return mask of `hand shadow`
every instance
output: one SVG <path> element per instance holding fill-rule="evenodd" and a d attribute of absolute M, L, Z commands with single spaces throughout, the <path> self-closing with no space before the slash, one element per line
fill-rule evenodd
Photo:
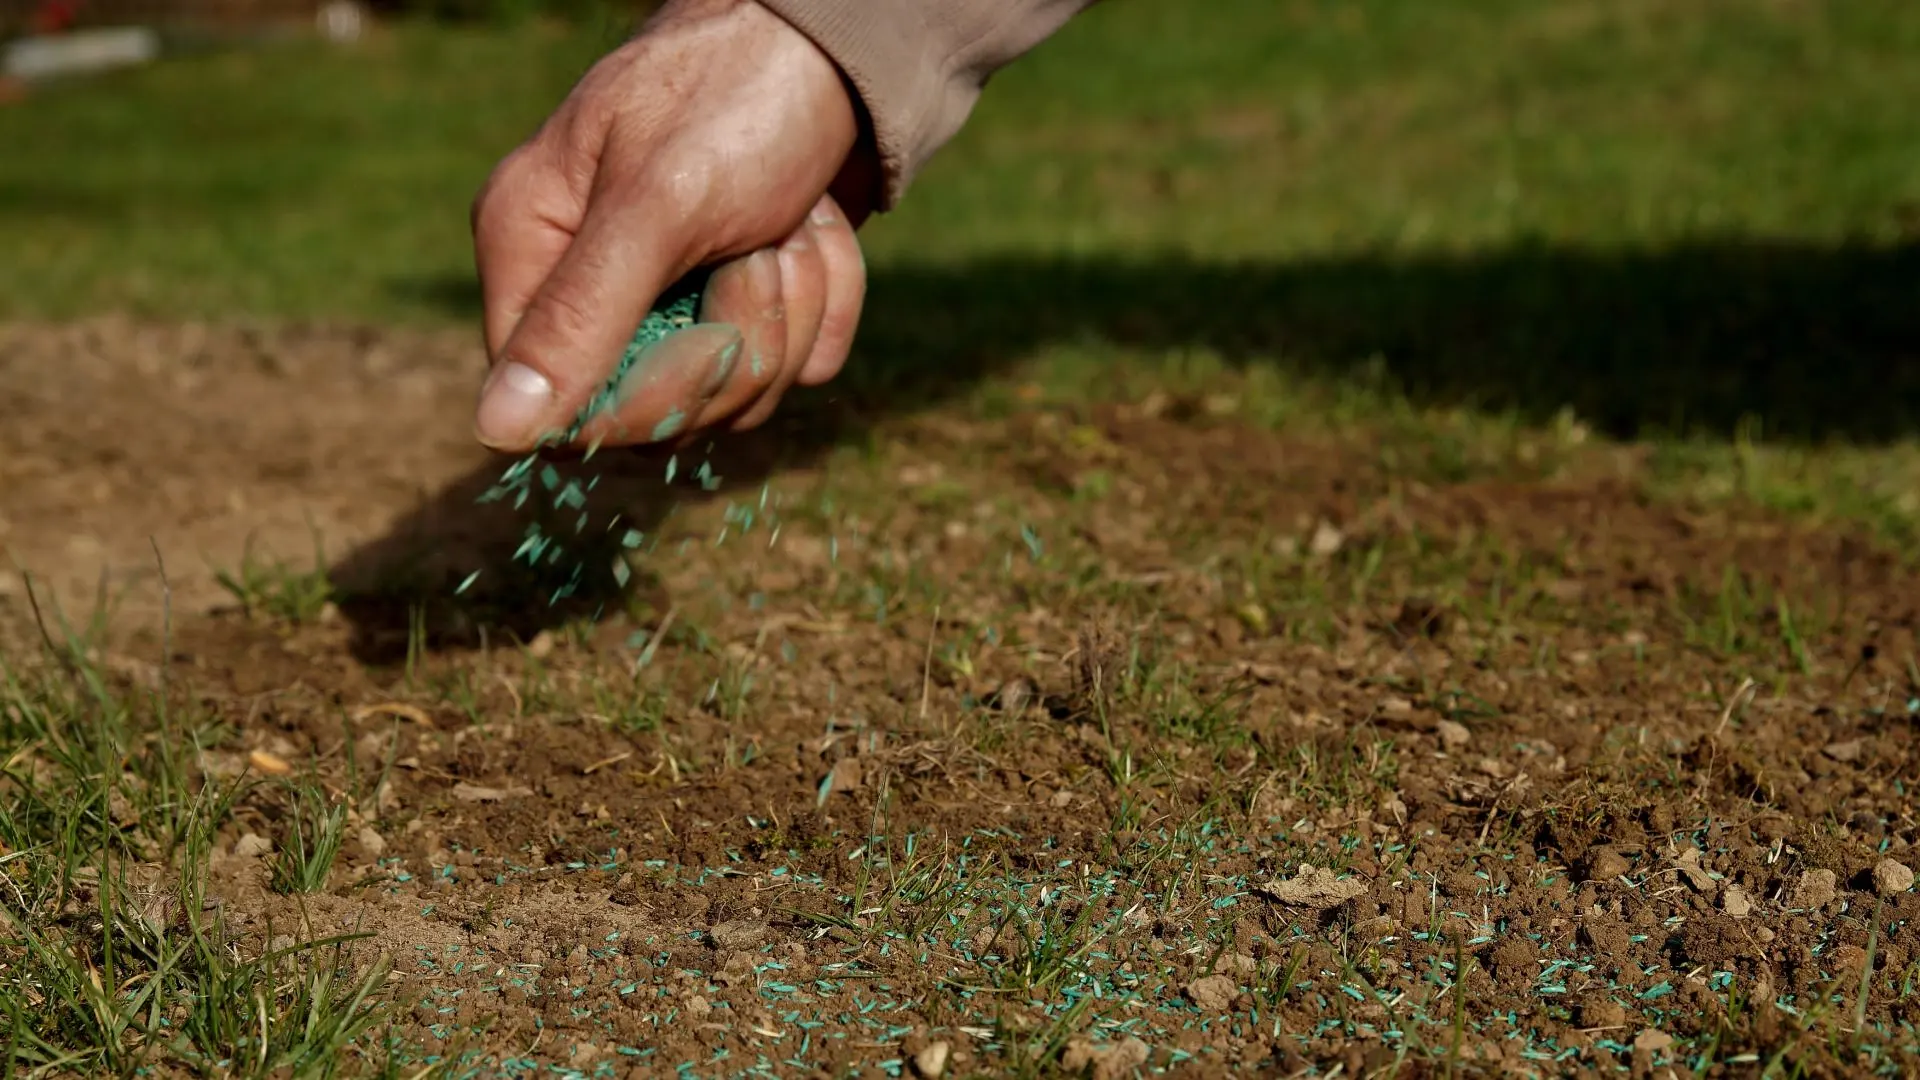
<path fill-rule="evenodd" d="M 1206 349 L 1233 366 L 1268 365 L 1313 379 L 1351 379 L 1369 363 L 1416 406 L 1476 408 L 1541 423 L 1566 407 L 1603 434 L 1629 438 L 1658 433 L 1726 438 L 1757 417 L 1771 440 L 1876 443 L 1920 433 L 1920 246 L 1913 239 L 1828 245 L 1727 237 L 1637 252 L 1526 244 L 1471 254 L 1376 255 L 1233 262 L 1156 255 L 1136 259 L 1003 255 L 962 262 L 876 265 L 855 357 L 834 387 L 803 395 L 764 431 L 719 440 L 714 466 L 732 491 L 746 490 L 871 429 L 874 418 L 940 407 L 1051 344 L 1095 342 L 1142 350 Z M 390 534 L 348 555 L 335 569 L 362 660 L 391 659 L 424 609 L 430 646 L 473 642 L 482 626 L 525 636 L 606 604 L 610 575 L 568 602 L 551 606 L 536 584 L 485 569 L 468 597 L 453 591 L 475 566 L 497 570 L 520 543 L 521 520 L 501 506 L 475 504 L 500 471 L 489 465 L 436 494 Z M 623 507 L 634 528 L 656 533 L 673 504 L 701 493 L 661 483 L 659 458 L 611 455 L 594 504 Z M 469 319 L 479 317 L 478 289 L 462 278 L 396 286 Z"/>

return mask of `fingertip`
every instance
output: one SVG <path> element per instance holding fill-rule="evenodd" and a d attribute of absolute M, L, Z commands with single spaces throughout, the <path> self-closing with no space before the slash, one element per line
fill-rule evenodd
<path fill-rule="evenodd" d="M 811 350 L 804 358 L 797 380 L 801 385 L 818 386 L 837 376 L 848 358 L 863 310 L 866 281 L 865 263 L 857 235 L 828 195 L 816 205 L 813 218 L 816 228 L 815 240 L 821 261 L 824 287 L 823 313 Z"/>
<path fill-rule="evenodd" d="M 483 385 L 475 416 L 475 436 L 483 444 L 498 451 L 513 452 L 529 450 L 541 440 L 541 429 L 552 409 L 555 395 L 552 383 L 545 375 L 532 367 L 516 361 L 508 361 L 494 366 Z"/>

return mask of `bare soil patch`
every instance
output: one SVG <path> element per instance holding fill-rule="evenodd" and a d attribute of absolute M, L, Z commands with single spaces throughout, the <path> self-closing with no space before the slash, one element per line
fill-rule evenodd
<path fill-rule="evenodd" d="M 104 573 L 118 606 L 99 653 L 128 686 L 152 685 L 161 669 L 160 595 L 150 537 L 169 565 L 174 685 L 234 732 L 202 765 L 230 775 L 256 751 L 305 762 L 352 803 L 347 844 L 326 892 L 294 899 L 271 891 L 260 841 L 284 837 L 283 806 L 267 790 L 243 802 L 212 867 L 214 887 L 241 938 L 365 929 L 394 958 L 404 1036 L 485 1072 L 567 1068 L 585 1075 L 880 1075 L 1344 1070 L 1342 1075 L 1753 1075 L 1777 1060 L 1813 1076 L 1902 1075 L 1914 1061 L 1915 747 L 1914 639 L 1920 579 L 1864 536 L 1753 511 L 1656 503 L 1642 492 L 1632 451 L 1604 447 L 1449 484 L 1388 468 L 1376 437 L 1261 432 L 1206 400 L 893 417 L 870 425 L 866 451 L 783 456 L 780 429 L 714 453 L 717 493 L 664 486 L 655 458 L 625 460 L 599 494 L 659 535 L 633 593 L 592 624 L 496 585 L 520 523 L 470 499 L 501 464 L 471 447 L 465 427 L 479 354 L 465 339 L 325 329 L 266 331 L 108 323 L 0 329 L 0 545 L 68 612 L 84 612 Z M 237 609 L 207 568 L 237 566 L 250 536 L 299 561 L 313 528 L 323 536 L 338 595 L 304 624 Z M 23 657 L 36 635 L 23 581 L 0 584 L 0 627 Z M 451 585 L 485 565 L 485 586 L 458 600 Z"/>

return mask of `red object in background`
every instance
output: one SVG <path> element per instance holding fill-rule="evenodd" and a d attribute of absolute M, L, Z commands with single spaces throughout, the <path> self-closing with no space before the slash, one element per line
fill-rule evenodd
<path fill-rule="evenodd" d="M 70 28 L 77 20 L 79 5 L 78 0 L 44 0 L 35 12 L 30 22 L 33 32 L 39 34 L 58 34 Z"/>

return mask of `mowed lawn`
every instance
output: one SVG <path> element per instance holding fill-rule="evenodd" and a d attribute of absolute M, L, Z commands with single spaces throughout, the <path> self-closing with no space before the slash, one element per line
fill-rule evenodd
<path fill-rule="evenodd" d="M 787 418 L 705 461 L 609 465 L 608 497 L 647 534 L 628 593 L 599 623 L 515 589 L 516 520 L 473 507 L 500 468 L 462 443 L 479 315 L 466 211 L 485 174 L 625 31 L 620 25 L 384 26 L 350 47 L 295 40 L 180 57 L 0 105 L 0 410 L 0 543 L 89 581 L 89 552 L 146 562 L 181 537 L 249 554 L 202 574 L 230 607 L 193 608 L 196 568 L 173 560 L 147 580 L 126 635 L 0 575 L 0 1056 L 34 1075 L 1042 1076 L 1083 1074 L 1905 1076 L 1920 1061 L 1913 731 L 1920 584 L 1920 8 L 1876 2 L 1105 3 L 993 81 L 973 121 L 864 240 L 873 280 L 856 356 L 837 385 L 795 396 Z M 283 562 L 242 545 L 267 509 L 383 527 Z"/>

